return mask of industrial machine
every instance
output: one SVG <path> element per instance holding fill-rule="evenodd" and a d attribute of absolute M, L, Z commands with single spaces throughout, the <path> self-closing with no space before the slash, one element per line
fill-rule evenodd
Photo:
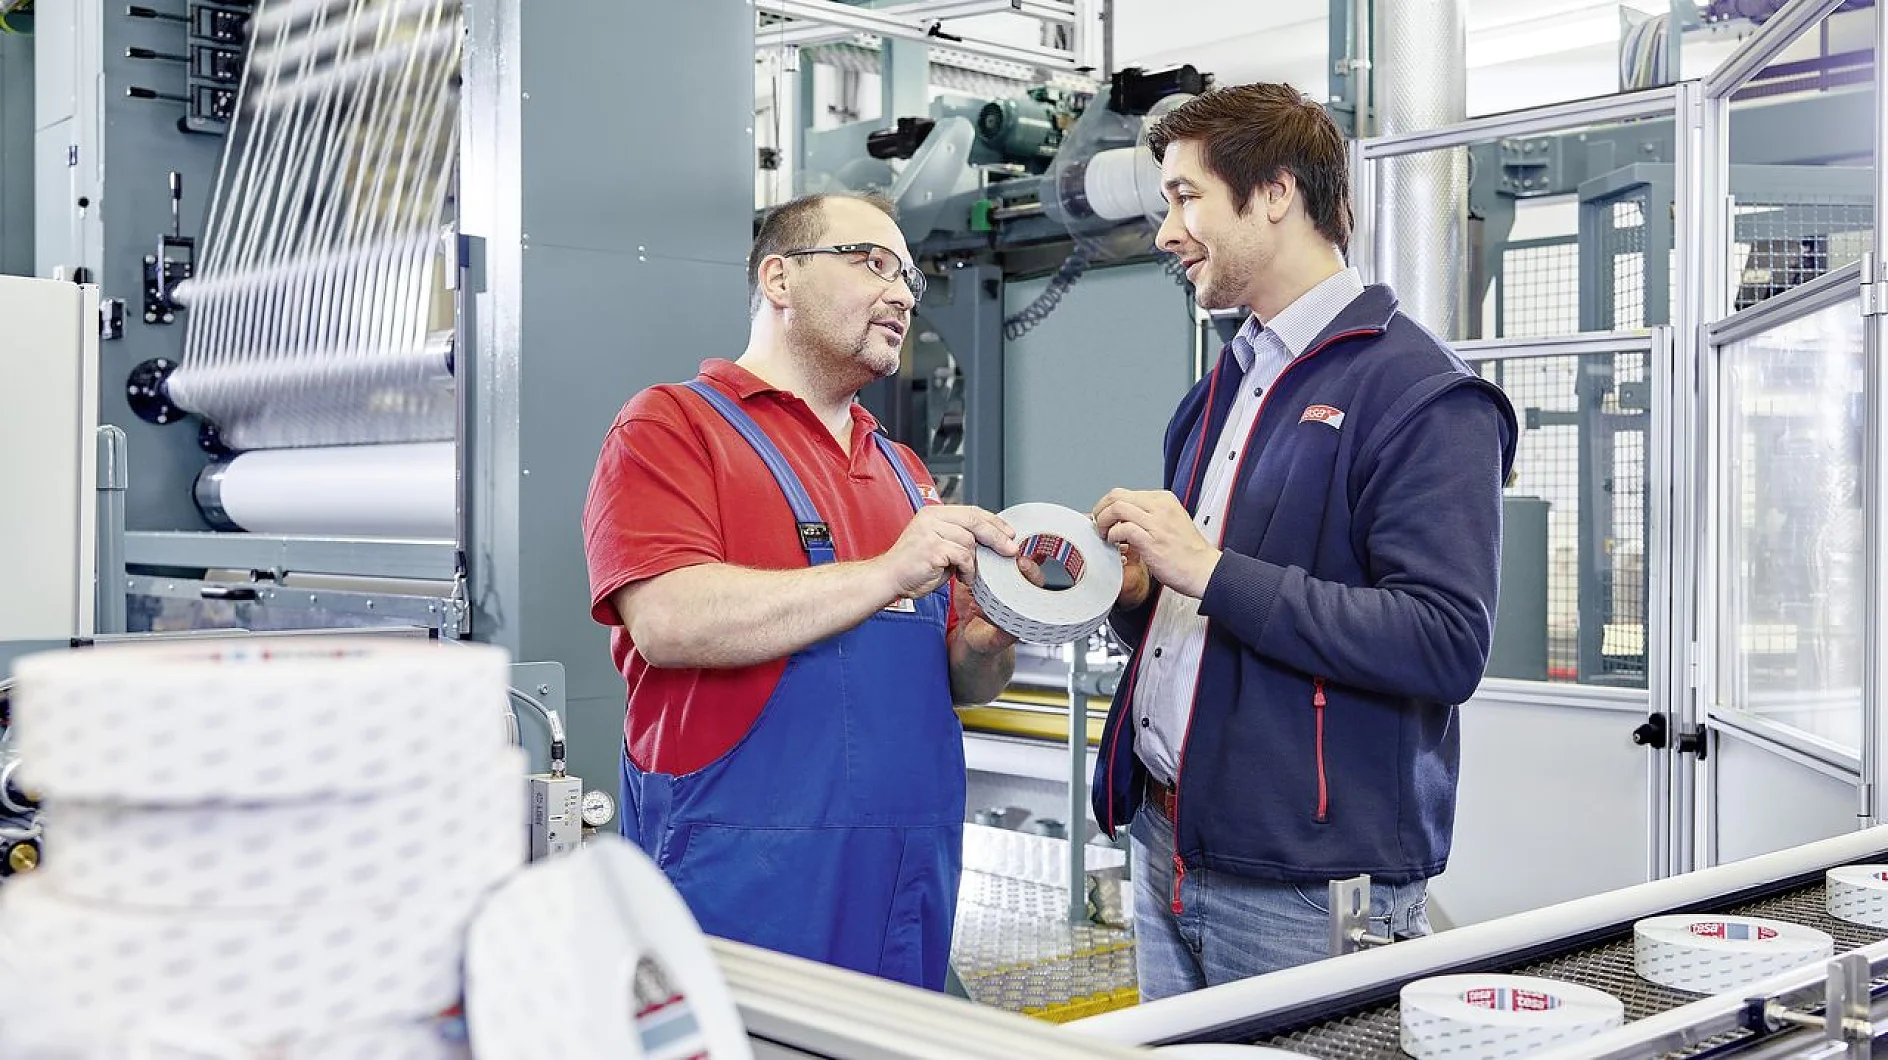
<path fill-rule="evenodd" d="M 117 7 L 92 0 L 15 13 L 0 56 L 6 259 L 16 271 L 91 285 L 97 366 L 87 394 L 34 389 L 117 430 L 102 466 L 88 437 L 74 467 L 103 468 L 124 533 L 93 524 L 91 499 L 59 531 L 103 559 L 98 606 L 20 640 L 199 630 L 407 627 L 505 646 L 515 658 L 561 665 L 560 690 L 566 693 L 570 774 L 614 794 L 623 694 L 602 627 L 592 620 L 576 527 L 595 454 L 619 406 L 642 386 L 691 376 L 700 359 L 738 348 L 753 152 L 746 73 L 754 11 L 741 3 L 641 6 L 300 0 Z M 678 77 L 700 84 L 670 113 L 624 110 L 617 100 L 663 96 Z M 665 39 L 665 61 L 619 62 L 615 41 Z M 660 176 L 643 162 L 650 144 L 681 146 Z M 522 728 L 546 765 L 543 727 L 527 718 Z M 699 130 L 700 145 L 678 145 L 677 130 Z"/>

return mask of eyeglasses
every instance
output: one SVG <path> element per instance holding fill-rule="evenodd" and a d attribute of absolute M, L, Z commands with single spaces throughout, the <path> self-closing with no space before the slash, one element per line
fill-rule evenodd
<path fill-rule="evenodd" d="M 858 256 L 854 264 L 862 264 L 876 276 L 888 283 L 902 278 L 912 294 L 914 301 L 921 300 L 926 288 L 926 278 L 916 265 L 907 262 L 891 249 L 874 243 L 862 242 L 794 250 L 781 253 L 783 257 L 823 254 Z"/>

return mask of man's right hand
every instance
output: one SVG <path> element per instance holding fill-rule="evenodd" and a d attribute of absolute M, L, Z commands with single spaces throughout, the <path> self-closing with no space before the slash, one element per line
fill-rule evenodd
<path fill-rule="evenodd" d="M 1013 529 L 996 515 L 975 506 L 933 505 L 921 508 L 889 551 L 875 560 L 891 582 L 896 598 L 918 598 L 934 590 L 954 574 L 968 583 L 975 578 L 976 549 L 979 543 L 1008 558 L 1020 554 Z"/>

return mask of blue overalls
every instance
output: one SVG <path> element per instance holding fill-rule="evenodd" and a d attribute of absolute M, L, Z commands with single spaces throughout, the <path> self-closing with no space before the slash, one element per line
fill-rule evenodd
<path fill-rule="evenodd" d="M 879 611 L 858 627 L 793 654 L 755 724 L 731 751 L 698 771 L 681 776 L 641 771 L 624 755 L 621 829 L 665 870 L 706 933 L 935 990 L 944 988 L 959 880 L 966 787 L 962 734 L 950 694 L 946 637 L 948 584 L 920 599 Z M 765 462 L 789 502 L 810 566 L 836 560 L 830 530 L 779 450 L 735 402 L 705 383 L 688 383 L 738 430 Z M 873 435 L 897 474 L 915 511 L 924 501 L 888 439 Z"/>

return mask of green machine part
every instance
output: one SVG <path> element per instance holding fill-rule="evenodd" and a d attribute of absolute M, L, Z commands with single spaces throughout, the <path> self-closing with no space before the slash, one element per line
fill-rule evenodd
<path fill-rule="evenodd" d="M 982 145 L 1008 161 L 1028 165 L 1040 165 L 1052 158 L 1062 139 L 1062 128 L 1059 122 L 1057 109 L 1053 104 L 1029 97 L 1011 97 L 988 101 L 979 111 L 976 121 L 978 139 Z"/>

